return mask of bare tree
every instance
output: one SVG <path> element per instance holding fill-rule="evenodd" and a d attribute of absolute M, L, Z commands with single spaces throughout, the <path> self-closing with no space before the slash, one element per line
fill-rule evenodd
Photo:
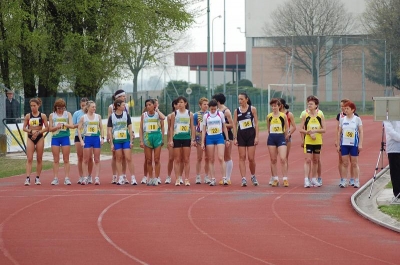
<path fill-rule="evenodd" d="M 339 0 L 288 0 L 280 5 L 272 15 L 272 26 L 266 25 L 264 29 L 267 35 L 274 36 L 275 45 L 283 52 L 291 57 L 297 69 L 301 69 L 312 75 L 313 85 L 313 94 L 318 95 L 318 77 L 327 75 L 337 68 L 337 64 L 327 68 L 326 65 L 339 50 L 344 49 L 346 44 L 342 42 L 340 36 L 348 34 L 353 29 L 354 21 L 351 13 L 347 11 L 344 4 Z"/>

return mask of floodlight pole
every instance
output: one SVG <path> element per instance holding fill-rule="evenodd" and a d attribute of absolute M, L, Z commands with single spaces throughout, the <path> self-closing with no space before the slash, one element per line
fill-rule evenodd
<path fill-rule="evenodd" d="M 223 92 L 225 96 L 226 94 L 226 13 L 225 9 L 226 5 L 226 1 L 224 0 L 224 13 L 223 18 L 224 16 L 223 30 L 224 34 L 223 32 L 223 78 L 224 82 L 223 87 Z"/>
<path fill-rule="evenodd" d="M 207 98 L 211 98 L 210 79 L 210 0 L 207 0 Z"/>

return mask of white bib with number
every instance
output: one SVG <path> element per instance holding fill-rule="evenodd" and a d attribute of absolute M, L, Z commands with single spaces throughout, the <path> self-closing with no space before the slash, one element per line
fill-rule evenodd
<path fill-rule="evenodd" d="M 189 125 L 187 124 L 178 123 L 177 126 L 177 133 L 185 133 L 189 132 Z"/>
<path fill-rule="evenodd" d="M 98 132 L 98 124 L 89 124 L 87 127 L 87 133 L 90 134 L 97 134 Z"/>
<path fill-rule="evenodd" d="M 247 119 L 239 121 L 239 126 L 241 130 L 247 129 L 252 127 L 252 123 L 250 119 Z"/>
<path fill-rule="evenodd" d="M 355 131 L 354 129 L 346 128 L 343 132 L 343 140 L 342 145 L 354 146 L 355 142 Z"/>
<path fill-rule="evenodd" d="M 212 126 L 208 126 L 207 129 L 207 134 L 210 135 L 214 135 L 221 134 L 221 130 L 220 126 L 216 125 Z"/>
<path fill-rule="evenodd" d="M 281 125 L 279 124 L 271 124 L 270 127 L 270 133 L 282 133 Z"/>
<path fill-rule="evenodd" d="M 30 126 L 39 126 L 39 119 L 41 118 L 30 118 L 29 123 Z"/>
<path fill-rule="evenodd" d="M 125 130 L 118 130 L 114 131 L 114 139 L 117 140 L 126 140 L 127 138 L 127 131 Z"/>
<path fill-rule="evenodd" d="M 159 127 L 158 123 L 156 122 L 148 122 L 146 125 L 146 132 L 151 132 L 158 131 Z"/>

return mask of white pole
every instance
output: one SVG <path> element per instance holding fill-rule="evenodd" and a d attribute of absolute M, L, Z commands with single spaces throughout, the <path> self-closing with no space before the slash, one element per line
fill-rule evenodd
<path fill-rule="evenodd" d="M 221 18 L 221 15 L 218 16 L 213 18 L 212 23 L 212 94 L 214 94 L 215 87 L 214 70 L 214 20 L 217 18 Z"/>
<path fill-rule="evenodd" d="M 239 78 L 238 73 L 238 54 L 236 54 L 236 85 L 237 99 L 238 97 L 238 83 L 239 81 L 238 76 Z"/>
<path fill-rule="evenodd" d="M 223 90 L 224 94 L 226 94 L 226 13 L 225 9 L 226 5 L 226 1 L 224 0 L 224 17 L 223 40 L 223 76 L 224 74 L 223 81 L 224 79 Z"/>

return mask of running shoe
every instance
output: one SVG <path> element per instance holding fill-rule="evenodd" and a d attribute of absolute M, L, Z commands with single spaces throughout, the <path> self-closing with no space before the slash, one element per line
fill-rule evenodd
<path fill-rule="evenodd" d="M 132 175 L 131 178 L 131 185 L 137 185 L 137 182 L 134 175 Z"/>
<path fill-rule="evenodd" d="M 81 184 L 83 180 L 83 177 L 79 177 L 77 184 Z"/>
<path fill-rule="evenodd" d="M 117 185 L 124 185 L 125 184 L 124 177 L 122 174 L 119 178 L 118 183 L 117 181 Z"/>
<path fill-rule="evenodd" d="M 170 176 L 167 176 L 166 181 L 165 179 L 165 184 L 170 184 L 171 182 L 172 181 Z"/>
<path fill-rule="evenodd" d="M 141 181 L 141 184 L 146 184 L 147 182 L 147 178 L 148 177 L 144 176 Z"/>
<path fill-rule="evenodd" d="M 339 184 L 340 189 L 341 188 L 345 188 L 347 185 L 347 180 L 342 178 L 341 179 L 341 180 Z"/>
<path fill-rule="evenodd" d="M 152 186 L 155 184 L 153 183 L 155 179 L 153 178 L 148 178 L 147 183 L 146 185 L 148 186 Z"/>
<path fill-rule="evenodd" d="M 204 181 L 205 184 L 210 184 L 211 182 L 210 178 L 207 176 L 205 176 Z"/>
<path fill-rule="evenodd" d="M 190 186 L 190 184 L 189 179 L 185 179 L 185 186 Z"/>
<path fill-rule="evenodd" d="M 159 185 L 158 178 L 154 177 L 152 183 L 153 186 L 158 186 Z"/>
<path fill-rule="evenodd" d="M 318 177 L 317 180 L 320 185 L 321 187 L 323 183 L 323 182 L 321 177 Z"/>
<path fill-rule="evenodd" d="M 273 187 L 278 187 L 279 185 L 279 179 L 275 179 L 274 177 L 272 184 L 270 185 Z"/>
<path fill-rule="evenodd" d="M 180 184 L 182 185 L 183 183 L 182 177 L 179 177 Z"/>
<path fill-rule="evenodd" d="M 246 178 L 243 177 L 242 180 L 241 186 L 244 187 L 248 186 L 247 185 L 247 181 Z"/>
<path fill-rule="evenodd" d="M 318 183 L 317 179 L 313 178 L 311 181 L 311 185 L 315 187 L 320 187 L 321 186 L 319 182 Z"/>
<path fill-rule="evenodd" d="M 215 186 L 216 185 L 216 181 L 215 178 L 212 178 L 209 184 L 211 186 Z"/>
<path fill-rule="evenodd" d="M 355 179 L 354 186 L 354 188 L 359 188 L 360 186 L 360 184 L 359 179 Z"/>
<path fill-rule="evenodd" d="M 71 185 L 72 184 L 69 178 L 67 176 L 64 180 L 64 185 Z"/>
<path fill-rule="evenodd" d="M 81 183 L 81 185 L 87 185 L 88 183 L 88 177 L 84 177 Z"/>
<path fill-rule="evenodd" d="M 58 178 L 54 178 L 52 182 L 51 181 L 51 185 L 58 185 L 59 183 L 59 182 Z"/>
<path fill-rule="evenodd" d="M 162 182 L 160 177 L 157 177 L 157 180 L 158 184 L 161 184 Z"/>
<path fill-rule="evenodd" d="M 271 176 L 269 183 L 269 185 L 272 185 L 274 181 L 274 177 Z"/>
<path fill-rule="evenodd" d="M 227 178 L 227 182 L 229 186 L 230 185 L 232 184 L 230 179 Z"/>
<path fill-rule="evenodd" d="M 285 187 L 289 187 L 289 183 L 287 179 L 284 179 L 283 182 L 283 186 Z"/>
<path fill-rule="evenodd" d="M 35 179 L 35 185 L 41 185 L 40 179 L 38 175 Z"/>
<path fill-rule="evenodd" d="M 349 181 L 349 186 L 354 186 L 355 184 L 355 182 L 353 178 L 350 178 Z"/>
<path fill-rule="evenodd" d="M 87 179 L 87 184 L 92 184 L 93 183 L 92 176 L 88 176 Z"/>
<path fill-rule="evenodd" d="M 128 178 L 127 180 L 126 175 L 123 175 L 124 179 L 124 184 L 130 184 Z"/>
<path fill-rule="evenodd" d="M 112 180 L 111 184 L 112 183 L 113 184 L 117 184 L 117 176 L 115 175 L 113 175 Z"/>
<path fill-rule="evenodd" d="M 30 186 L 30 179 L 31 178 L 27 177 L 24 183 L 24 186 Z"/>
<path fill-rule="evenodd" d="M 228 182 L 225 176 L 222 180 L 224 186 L 225 184 L 225 186 L 228 185 Z"/>
<path fill-rule="evenodd" d="M 310 188 L 311 187 L 310 180 L 307 178 L 305 178 L 304 183 L 304 187 L 306 188 Z"/>
<path fill-rule="evenodd" d="M 100 185 L 100 181 L 99 177 L 95 177 L 95 183 L 93 184 L 97 185 Z"/>
<path fill-rule="evenodd" d="M 254 174 L 251 178 L 252 183 L 254 186 L 258 186 L 259 184 L 257 180 L 255 175 Z"/>
<path fill-rule="evenodd" d="M 180 182 L 179 177 L 177 180 L 176 178 L 175 186 L 180 186 L 181 185 Z"/>
<path fill-rule="evenodd" d="M 195 184 L 201 184 L 201 178 L 199 174 L 198 176 L 196 176 Z"/>

